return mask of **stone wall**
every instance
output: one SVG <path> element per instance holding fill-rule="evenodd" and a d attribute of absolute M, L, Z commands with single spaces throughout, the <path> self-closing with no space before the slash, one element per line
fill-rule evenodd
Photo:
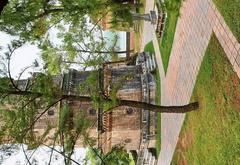
<path fill-rule="evenodd" d="M 124 143 L 127 150 L 138 150 L 143 138 L 143 134 L 154 135 L 155 131 L 155 113 L 149 113 L 150 119 L 146 132 L 146 125 L 146 121 L 143 122 L 143 111 L 147 112 L 149 111 L 125 106 L 118 107 L 109 113 L 105 113 L 101 111 L 95 110 L 90 102 L 70 101 L 65 101 L 69 106 L 73 117 L 79 114 L 79 113 L 84 114 L 84 118 L 92 122 L 92 126 L 88 131 L 90 136 L 98 140 L 97 146 L 101 148 L 104 152 L 108 152 L 111 148 L 113 146 L 117 144 Z M 123 63 L 113 63 L 105 64 L 102 72 L 98 73 L 103 73 L 102 78 L 104 94 L 107 96 L 116 85 L 120 85 L 116 95 L 120 99 L 140 101 L 144 101 L 154 103 L 155 97 L 155 82 L 150 72 L 155 68 L 152 66 L 153 62 L 149 62 L 149 56 L 142 54 L 136 65 L 127 65 Z M 79 84 L 84 82 L 90 72 L 85 72 L 71 71 L 64 80 L 65 84 L 63 86 L 66 94 L 74 94 Z M 56 125 L 58 124 L 58 108 L 55 109 L 54 115 L 50 116 L 47 114 L 36 124 L 36 129 L 46 128 L 46 123 L 48 119 Z M 84 142 L 80 138 L 77 142 L 77 146 L 82 147 Z M 102 129 L 99 129 L 100 124 Z"/>

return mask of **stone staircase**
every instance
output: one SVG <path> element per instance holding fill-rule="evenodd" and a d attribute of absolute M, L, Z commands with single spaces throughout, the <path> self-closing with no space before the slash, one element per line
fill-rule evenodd
<path fill-rule="evenodd" d="M 148 149 L 146 149 L 142 150 L 143 154 L 141 155 L 143 156 L 138 158 L 138 163 L 137 161 L 136 165 L 156 165 L 157 161 L 157 160 L 154 155 L 150 152 L 149 151 Z"/>

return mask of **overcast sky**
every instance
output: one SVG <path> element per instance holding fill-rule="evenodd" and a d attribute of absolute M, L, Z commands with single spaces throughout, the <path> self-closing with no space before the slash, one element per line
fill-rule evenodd
<path fill-rule="evenodd" d="M 40 57 L 40 51 L 36 46 L 28 44 L 25 44 L 25 45 L 16 50 L 11 59 L 11 67 L 10 65 L 11 73 L 13 78 L 17 78 L 23 69 L 28 66 L 32 65 L 35 60 L 39 61 L 40 67 L 36 68 L 34 68 L 34 71 L 38 71 L 42 68 L 42 64 L 41 66 L 42 61 Z M 9 44 L 13 38 L 13 37 L 10 36 L 2 32 L 0 32 L 0 46 L 4 48 L 1 51 L 0 56 L 4 56 L 4 52 L 8 51 L 6 50 L 7 44 Z M 117 46 L 122 50 L 126 50 L 126 33 L 124 32 L 118 32 L 118 34 L 119 38 Z M 112 42 L 109 40 L 113 40 L 114 32 L 109 31 L 105 31 L 103 34 L 109 42 L 108 45 Z M 33 72 L 33 68 L 29 68 L 22 76 L 22 78 L 26 78 L 30 76 L 29 72 Z M 50 36 L 56 36 L 56 35 L 54 31 L 50 31 Z M 55 38 L 54 40 L 57 42 Z"/>
<path fill-rule="evenodd" d="M 11 62 L 11 68 L 10 66 L 12 77 L 14 78 L 18 77 L 18 76 L 22 69 L 23 69 L 28 66 L 32 65 L 35 60 L 39 61 L 41 64 L 39 56 L 40 51 L 39 50 L 36 46 L 28 44 L 27 44 L 16 50 L 12 57 Z M 9 44 L 13 38 L 6 34 L 2 32 L 0 32 L 0 46 L 4 47 L 3 48 L 1 51 L 0 56 L 4 56 L 4 52 L 6 52 L 7 43 L 8 44 Z M 25 78 L 31 75 L 28 73 L 33 71 L 33 69 L 30 69 L 25 72 L 22 77 Z"/>

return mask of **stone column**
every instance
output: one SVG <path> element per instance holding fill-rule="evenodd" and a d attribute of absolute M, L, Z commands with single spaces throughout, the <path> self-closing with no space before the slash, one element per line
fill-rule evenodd
<path fill-rule="evenodd" d="M 131 15 L 132 13 L 133 20 L 142 20 L 151 22 L 152 24 L 156 24 L 157 20 L 157 16 L 155 11 L 150 11 L 150 13 L 143 14 L 135 13 L 132 12 Z"/>

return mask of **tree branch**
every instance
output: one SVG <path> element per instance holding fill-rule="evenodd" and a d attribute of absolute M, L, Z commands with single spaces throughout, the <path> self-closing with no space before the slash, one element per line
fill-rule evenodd
<path fill-rule="evenodd" d="M 67 156 L 61 152 L 52 147 L 49 146 L 43 143 L 41 144 L 49 148 L 62 155 L 62 157 L 63 155 L 65 159 L 66 158 L 79 165 L 82 165 L 70 157 Z"/>
<path fill-rule="evenodd" d="M 56 101 L 47 106 L 47 107 L 42 113 L 41 112 L 39 116 L 35 118 L 35 119 L 30 126 L 28 130 L 32 128 L 37 121 L 47 112 L 50 108 L 62 100 L 64 99 L 62 98 L 61 98 Z"/>
<path fill-rule="evenodd" d="M 53 150 L 52 148 L 49 160 L 48 165 L 52 164 L 51 163 L 53 152 L 54 146 L 55 148 L 55 144 L 57 137 L 57 135 L 55 135 L 53 145 Z"/>
<path fill-rule="evenodd" d="M 97 157 L 99 157 L 101 161 L 103 164 L 104 165 L 105 165 L 105 163 L 103 159 L 94 148 L 90 143 L 87 138 L 85 139 L 88 144 L 93 151 Z"/>
<path fill-rule="evenodd" d="M 119 106 L 128 106 L 137 108 L 144 109 L 155 112 L 162 113 L 182 113 L 189 112 L 195 110 L 199 108 L 199 103 L 197 102 L 192 103 L 184 105 L 176 106 L 161 106 L 143 102 L 139 101 L 129 100 L 123 100 L 119 99 L 118 98 L 117 103 L 114 107 L 115 108 Z M 61 99 L 59 99 L 59 101 L 64 100 L 75 100 L 87 102 L 91 102 L 92 100 L 93 99 L 89 96 L 68 95 L 61 95 Z M 23 95 L 28 95 L 43 96 L 43 94 L 26 91 L 1 91 L 0 89 L 0 93 L 1 92 L 8 94 Z M 113 100 L 106 98 L 102 101 L 110 102 Z"/>
<path fill-rule="evenodd" d="M 189 112 L 195 110 L 197 110 L 199 107 L 199 103 L 197 102 L 191 103 L 186 105 L 174 106 L 160 106 L 147 103 L 143 102 L 136 101 L 130 100 L 118 100 L 119 104 L 117 105 L 122 106 L 128 106 L 137 108 L 144 109 L 155 112 L 162 113 L 184 113 Z"/>
<path fill-rule="evenodd" d="M 23 144 L 21 144 L 22 149 L 25 156 L 25 158 L 26 158 L 28 163 L 27 164 L 29 163 L 31 165 L 31 163 L 27 155 L 23 146 Z"/>
<path fill-rule="evenodd" d="M 37 117 L 35 119 L 30 125 L 30 126 L 23 131 L 22 130 L 23 134 L 23 137 L 26 136 L 27 132 L 33 128 L 35 123 L 46 113 L 49 109 L 60 101 L 64 99 L 61 98 L 56 101 L 47 106 L 47 108 Z"/>
<path fill-rule="evenodd" d="M 131 50 L 117 51 L 112 50 L 114 51 L 109 50 L 111 51 L 94 51 L 88 50 L 78 49 L 77 52 L 90 53 L 102 54 L 106 54 L 110 53 L 108 54 L 113 53 L 119 54 L 130 53 L 134 51 L 135 50 Z"/>
<path fill-rule="evenodd" d="M 8 69 L 8 74 L 10 81 L 12 85 L 17 91 L 21 91 L 14 82 L 12 77 L 11 74 L 10 67 L 10 63 L 12 55 L 17 48 L 12 48 L 14 49 L 10 49 L 10 53 L 7 58 L 8 60 L 8 67 L 7 71 Z"/>

